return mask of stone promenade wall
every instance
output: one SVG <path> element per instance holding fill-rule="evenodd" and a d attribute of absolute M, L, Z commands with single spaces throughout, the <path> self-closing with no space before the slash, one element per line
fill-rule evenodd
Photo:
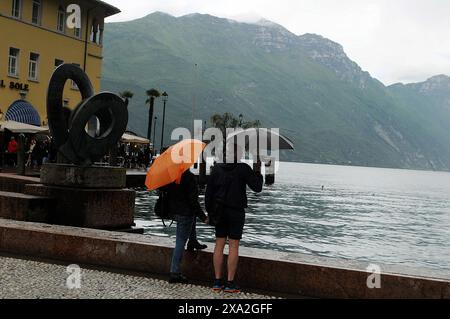
<path fill-rule="evenodd" d="M 367 264 L 324 258 L 320 258 L 299 254 L 285 253 L 255 249 L 242 248 L 237 280 L 242 287 L 257 289 L 294 295 L 324 298 L 450 298 L 450 278 L 444 273 L 430 273 L 423 270 L 406 270 L 383 266 L 380 281 L 381 289 L 368 289 L 367 280 L 370 274 L 366 272 Z M 0 219 L 0 251 L 22 255 L 45 258 L 74 263 L 111 267 L 157 274 L 167 274 L 174 243 L 171 239 L 140 235 L 44 224 Z M 186 275 L 197 280 L 210 283 L 213 277 L 212 258 L 212 243 L 207 251 L 196 253 L 186 253 L 183 268 Z"/>

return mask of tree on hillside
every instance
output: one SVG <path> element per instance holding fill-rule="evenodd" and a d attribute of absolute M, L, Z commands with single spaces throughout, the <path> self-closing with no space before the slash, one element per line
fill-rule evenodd
<path fill-rule="evenodd" d="M 147 137 L 150 141 L 151 135 L 152 125 L 154 110 L 154 103 L 155 99 L 161 96 L 161 93 L 157 90 L 152 88 L 152 89 L 147 90 L 146 93 L 148 98 L 145 103 L 146 105 L 148 104 L 150 105 L 149 110 L 149 115 L 148 126 Z"/>
<path fill-rule="evenodd" d="M 210 119 L 212 126 L 221 130 L 223 138 L 223 154 L 225 157 L 226 147 L 226 140 L 227 136 L 226 129 L 231 128 L 235 129 L 238 128 L 246 129 L 251 128 L 259 128 L 261 124 L 259 120 L 247 121 L 243 121 L 243 115 L 241 114 L 237 117 L 231 113 L 227 112 L 223 114 L 214 114 Z"/>
<path fill-rule="evenodd" d="M 261 124 L 259 120 L 247 121 L 243 121 L 243 115 L 241 114 L 237 117 L 231 113 L 227 112 L 223 114 L 214 114 L 211 118 L 211 124 L 215 127 L 221 130 L 224 137 L 225 138 L 227 128 L 241 128 L 245 129 L 252 128 L 258 128 Z"/>

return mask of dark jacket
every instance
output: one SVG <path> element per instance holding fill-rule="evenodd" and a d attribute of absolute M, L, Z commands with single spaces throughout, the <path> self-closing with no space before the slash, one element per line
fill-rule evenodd
<path fill-rule="evenodd" d="M 169 210 L 172 215 L 193 216 L 197 216 L 200 220 L 204 221 L 206 220 L 206 216 L 201 207 L 198 200 L 198 185 L 196 181 L 195 177 L 188 169 L 182 176 L 181 181 L 179 185 L 173 183 L 165 187 L 165 189 L 168 193 L 169 201 Z"/>
<path fill-rule="evenodd" d="M 254 192 L 262 192 L 263 176 L 259 173 L 255 173 L 250 166 L 244 163 L 230 163 L 228 164 L 216 164 L 212 170 L 209 178 L 205 195 L 205 201 L 206 209 L 209 213 L 213 206 L 213 202 L 218 198 L 222 199 L 225 206 L 237 209 L 243 209 L 248 207 L 247 200 L 246 187 L 249 186 Z"/>

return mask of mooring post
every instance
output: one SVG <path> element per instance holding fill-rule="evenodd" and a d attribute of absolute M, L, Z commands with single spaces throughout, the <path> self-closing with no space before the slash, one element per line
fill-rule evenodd
<path fill-rule="evenodd" d="M 268 185 L 273 185 L 275 182 L 275 158 L 271 157 L 267 160 L 269 161 L 265 163 L 265 184 Z"/>

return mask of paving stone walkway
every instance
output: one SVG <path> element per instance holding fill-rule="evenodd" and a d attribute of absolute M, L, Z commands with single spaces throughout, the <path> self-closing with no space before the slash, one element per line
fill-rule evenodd
<path fill-rule="evenodd" d="M 229 294 L 212 292 L 210 288 L 198 285 L 192 285 L 170 284 L 163 280 L 141 276 L 132 273 L 114 272 L 103 269 L 68 267 L 69 264 L 59 264 L 0 255 L 0 298 L 7 299 L 130 299 L 215 299 L 219 298 L 246 299 L 265 299 L 274 297 L 251 293 Z M 80 278 L 76 275 L 81 272 Z"/>

